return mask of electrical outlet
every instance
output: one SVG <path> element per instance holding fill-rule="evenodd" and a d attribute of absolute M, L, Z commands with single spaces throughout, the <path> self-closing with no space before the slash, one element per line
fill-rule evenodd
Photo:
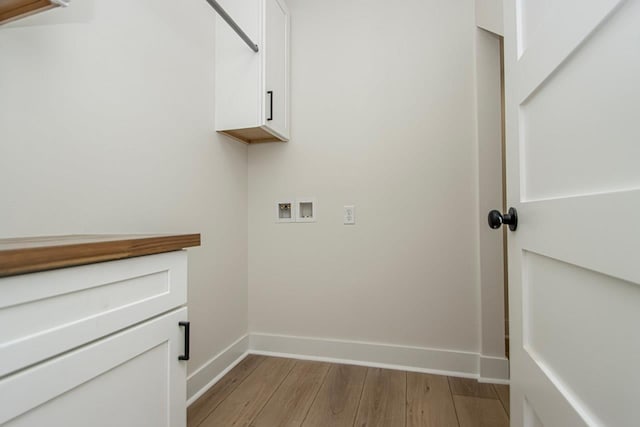
<path fill-rule="evenodd" d="M 355 223 L 355 206 L 351 205 L 345 205 L 343 214 L 344 218 L 344 224 L 347 225 L 354 225 Z"/>

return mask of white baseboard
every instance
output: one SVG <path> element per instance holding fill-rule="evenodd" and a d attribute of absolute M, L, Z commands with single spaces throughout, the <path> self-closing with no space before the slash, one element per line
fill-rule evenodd
<path fill-rule="evenodd" d="M 479 357 L 477 353 L 375 343 L 278 335 L 259 333 L 250 333 L 249 353 L 312 360 L 403 370 L 471 378 L 478 378 Z"/>
<path fill-rule="evenodd" d="M 480 355 L 479 360 L 479 376 L 478 381 L 482 382 L 502 384 L 509 384 L 509 360 L 504 357 L 493 357 Z"/>
<path fill-rule="evenodd" d="M 253 354 L 375 367 L 478 379 L 481 382 L 487 382 L 505 384 L 509 384 L 509 363 L 506 358 L 483 356 L 477 353 L 419 347 L 341 340 L 256 333 L 252 333 L 242 337 L 214 357 L 190 375 L 187 380 L 187 405 L 191 404 L 202 395 L 249 354 Z"/>
<path fill-rule="evenodd" d="M 247 356 L 249 344 L 249 335 L 244 335 L 219 353 L 187 377 L 187 407 L 196 400 L 210 388 L 230 370 Z"/>

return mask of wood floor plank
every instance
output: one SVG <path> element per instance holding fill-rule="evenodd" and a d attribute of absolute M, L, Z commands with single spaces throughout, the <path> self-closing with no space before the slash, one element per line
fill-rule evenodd
<path fill-rule="evenodd" d="M 201 424 L 200 427 L 241 426 L 249 426 L 251 421 L 253 420 L 286 377 L 295 364 L 295 360 L 280 358 L 265 358 L 253 372 L 223 401 L 209 415 Z"/>
<path fill-rule="evenodd" d="M 485 383 L 480 383 L 475 379 L 452 377 L 448 377 L 452 394 L 466 396 L 488 398 L 496 399 L 498 398 L 491 384 Z"/>
<path fill-rule="evenodd" d="M 474 397 L 458 395 L 454 395 L 454 401 L 458 417 L 460 423 L 460 427 L 509 427 L 509 420 L 505 411 L 501 403 L 498 399 L 491 399 Z"/>
<path fill-rule="evenodd" d="M 298 361 L 287 377 L 270 399 L 266 405 L 251 424 L 252 427 L 299 427 L 302 423 L 330 367 L 327 363 L 304 361 Z"/>
<path fill-rule="evenodd" d="M 381 427 L 396 426 L 404 426 L 405 422 L 406 407 L 405 403 L 406 395 L 406 373 L 402 371 L 398 371 L 378 368 L 368 368 L 361 399 L 356 419 L 355 426 L 364 427 L 368 427 L 377 426 Z"/>
<path fill-rule="evenodd" d="M 407 409 L 407 416 L 406 427 L 458 427 L 458 423 L 453 400 L 450 390 L 447 377 L 444 376 L 407 372 L 407 397 L 406 401 Z"/>
<path fill-rule="evenodd" d="M 323 384 L 316 397 L 303 423 L 303 427 L 352 427 L 358 407 L 367 369 L 365 366 L 342 365 L 332 365 Z"/>
<path fill-rule="evenodd" d="M 508 416 L 510 413 L 510 390 L 509 385 L 493 384 L 495 390 Z"/>
<path fill-rule="evenodd" d="M 252 373 L 265 358 L 264 356 L 254 355 L 249 355 L 232 369 L 211 388 L 190 406 L 187 411 L 187 423 L 188 427 L 198 427 L 202 422 L 247 376 Z"/>

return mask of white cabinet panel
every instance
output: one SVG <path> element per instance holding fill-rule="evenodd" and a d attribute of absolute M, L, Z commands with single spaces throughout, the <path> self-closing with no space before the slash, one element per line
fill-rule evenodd
<path fill-rule="evenodd" d="M 261 51 L 257 53 L 250 49 L 222 18 L 216 16 L 215 47 L 215 124 L 217 132 L 231 129 L 254 128 L 264 123 L 263 97 L 262 64 L 263 60 L 262 47 L 262 34 L 260 0 L 219 0 L 220 4 L 251 39 L 260 46 Z"/>
<path fill-rule="evenodd" d="M 129 427 L 182 427 L 186 425 L 186 363 L 178 360 L 184 349 L 184 332 L 177 323 L 187 318 L 187 309 L 183 308 L 161 316 L 58 357 L 19 372 L 0 380 L 0 394 L 2 401 L 0 408 L 0 424 L 9 427 L 45 426 L 60 427 L 106 427 L 110 426 Z"/>
<path fill-rule="evenodd" d="M 161 254 L 9 277 L 0 279 L 0 324 L 8 326 L 0 329 L 0 377 L 150 318 L 186 303 L 187 279 L 187 264 L 186 251 L 175 251 Z"/>

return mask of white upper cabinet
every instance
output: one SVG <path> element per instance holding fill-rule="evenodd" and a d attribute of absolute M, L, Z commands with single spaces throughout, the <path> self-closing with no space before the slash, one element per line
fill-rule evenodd
<path fill-rule="evenodd" d="M 249 143 L 254 142 L 288 141 L 290 129 L 289 108 L 289 11 L 283 0 L 228 0 L 218 2 L 260 49 L 257 53 L 250 49 L 222 18 L 217 17 L 216 28 L 216 130 L 236 139 Z"/>

